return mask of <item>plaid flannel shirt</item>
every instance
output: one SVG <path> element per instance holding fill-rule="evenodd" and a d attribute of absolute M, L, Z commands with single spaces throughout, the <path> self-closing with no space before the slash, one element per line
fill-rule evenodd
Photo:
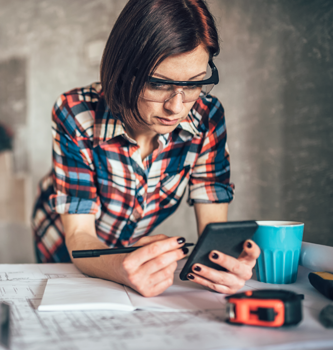
<path fill-rule="evenodd" d="M 185 120 L 181 122 L 173 132 L 158 136 L 159 147 L 142 161 L 140 149 L 136 142 L 128 136 L 120 119 L 113 116 L 104 99 L 100 83 L 95 83 L 90 86 L 73 90 L 60 96 L 56 102 L 52 112 L 53 158 L 53 170 L 40 182 L 40 191 L 33 214 L 33 226 L 35 237 L 37 260 L 41 262 L 50 262 L 69 261 L 69 256 L 64 241 L 64 233 L 59 214 L 95 214 L 96 235 L 110 247 L 117 247 L 131 245 L 141 237 L 146 235 L 177 209 L 188 185 L 189 189 L 188 203 L 215 203 L 230 202 L 233 197 L 233 185 L 229 183 L 230 172 L 228 152 L 226 142 L 226 130 L 223 107 L 215 97 L 210 96 L 198 99 Z"/>

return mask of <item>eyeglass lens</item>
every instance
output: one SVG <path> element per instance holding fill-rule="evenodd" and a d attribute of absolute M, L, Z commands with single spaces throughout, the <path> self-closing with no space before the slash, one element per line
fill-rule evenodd
<path fill-rule="evenodd" d="M 177 86 L 152 83 L 146 83 L 143 93 L 143 97 L 148 100 L 162 102 L 169 100 L 171 97 L 179 92 L 183 95 L 183 102 L 189 102 L 196 101 L 199 97 L 202 92 L 206 96 L 212 89 L 214 85 L 213 84 L 209 85 L 197 86 Z"/>

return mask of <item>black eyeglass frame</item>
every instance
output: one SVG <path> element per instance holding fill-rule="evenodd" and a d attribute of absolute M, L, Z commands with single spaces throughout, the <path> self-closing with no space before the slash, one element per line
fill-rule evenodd
<path fill-rule="evenodd" d="M 165 80 L 156 78 L 149 76 L 147 80 L 148 82 L 153 83 L 172 85 L 181 86 L 195 86 L 208 85 L 212 84 L 217 85 L 219 82 L 219 76 L 217 68 L 211 59 L 210 59 L 208 63 L 212 71 L 212 74 L 210 78 L 204 80 L 198 81 L 181 81 Z"/>

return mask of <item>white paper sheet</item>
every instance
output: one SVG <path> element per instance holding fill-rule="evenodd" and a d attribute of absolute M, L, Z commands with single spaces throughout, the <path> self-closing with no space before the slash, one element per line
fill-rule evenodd
<path fill-rule="evenodd" d="M 137 310 L 154 311 L 163 311 L 167 312 L 184 311 L 204 310 L 213 309 L 222 309 L 225 307 L 223 302 L 224 298 L 220 295 L 220 298 L 210 292 L 194 292 L 186 294 L 180 293 L 181 294 L 164 295 L 162 294 L 158 296 L 150 298 L 144 298 L 134 291 L 130 290 L 129 289 L 128 293 L 133 306 L 135 306 Z"/>

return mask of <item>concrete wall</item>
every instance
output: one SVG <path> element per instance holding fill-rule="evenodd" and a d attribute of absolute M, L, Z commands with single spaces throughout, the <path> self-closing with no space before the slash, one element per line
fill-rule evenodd
<path fill-rule="evenodd" d="M 333 1 L 277 0 L 269 1 L 261 0 L 249 1 L 216 1 L 213 6 L 220 19 L 220 29 L 223 42 L 223 50 L 221 56 L 222 79 L 220 95 L 224 102 L 228 119 L 230 147 L 233 155 L 233 178 L 239 191 L 230 213 L 230 219 L 252 218 L 297 220 L 305 222 L 305 240 L 318 243 L 333 245 L 333 102 L 332 98 L 333 78 Z"/>
<path fill-rule="evenodd" d="M 333 245 L 333 164 L 333 120 L 332 115 L 333 61 L 333 3 L 329 0 L 232 0 L 207 0 L 217 20 L 222 42 L 222 51 L 216 62 L 222 82 L 213 90 L 225 106 L 232 166 L 232 180 L 236 185 L 236 197 L 230 208 L 229 220 L 257 219 L 296 220 L 305 222 L 305 241 Z M 10 1 L 0 0 L 0 121 L 4 121 L 15 129 L 14 173 L 31 179 L 26 204 L 28 212 L 39 180 L 51 167 L 50 111 L 53 103 L 59 94 L 74 87 L 82 86 L 98 80 L 99 60 L 105 42 L 114 22 L 126 2 L 119 0 L 74 0 L 68 1 L 22 0 Z M 178 211 L 155 231 L 170 234 L 182 234 L 192 240 L 196 237 L 193 210 L 184 203 Z M 8 222 L 1 220 L 1 237 L 25 231 L 6 229 Z M 25 247 L 14 246 L 12 256 L 17 256 L 16 251 Z M 0 247 L 7 246 L 4 238 L 0 243 Z M 7 256 L 6 261 L 16 261 Z"/>

